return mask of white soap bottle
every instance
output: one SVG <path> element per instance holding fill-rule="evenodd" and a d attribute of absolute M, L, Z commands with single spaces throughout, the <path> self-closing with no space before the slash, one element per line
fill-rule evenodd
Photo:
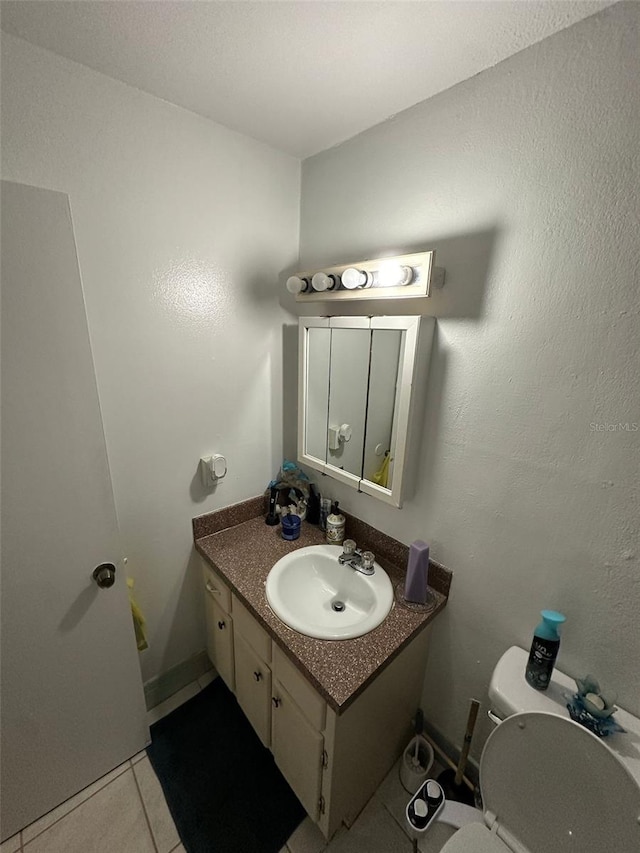
<path fill-rule="evenodd" d="M 332 506 L 331 511 L 327 518 L 326 525 L 326 541 L 331 544 L 341 545 L 345 537 L 345 517 L 339 511 L 339 504 L 336 500 Z"/>

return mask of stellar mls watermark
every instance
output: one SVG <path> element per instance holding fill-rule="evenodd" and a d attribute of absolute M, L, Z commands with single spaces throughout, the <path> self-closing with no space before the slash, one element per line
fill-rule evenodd
<path fill-rule="evenodd" d="M 591 432 L 638 432 L 640 429 L 640 424 L 636 422 L 623 422 L 602 422 L 600 423 L 592 422 L 588 425 Z"/>

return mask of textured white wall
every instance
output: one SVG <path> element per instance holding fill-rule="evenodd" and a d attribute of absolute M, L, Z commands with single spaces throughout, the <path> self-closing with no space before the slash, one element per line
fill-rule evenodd
<path fill-rule="evenodd" d="M 406 543 L 422 537 L 431 542 L 433 556 L 455 570 L 450 604 L 435 626 L 424 696 L 427 717 L 454 742 L 461 743 L 470 695 L 485 700 L 489 677 L 500 654 L 512 643 L 527 647 L 541 607 L 558 608 L 568 615 L 558 664 L 570 674 L 592 673 L 619 691 L 619 703 L 640 714 L 640 544 L 638 540 L 640 431 L 598 431 L 591 425 L 640 423 L 638 233 L 638 21 L 640 5 L 615 5 L 343 144 L 303 163 L 301 267 L 348 262 L 384 251 L 438 250 L 438 264 L 447 268 L 447 287 L 433 299 L 432 310 L 439 318 L 423 434 L 417 493 L 399 511 L 324 480 L 346 508 Z"/>
<path fill-rule="evenodd" d="M 281 461 L 281 322 L 275 284 L 280 270 L 295 263 L 298 248 L 299 162 L 262 144 L 14 38 L 2 36 L 2 172 L 7 179 L 65 192 L 70 196 L 116 504 L 124 549 L 149 626 L 150 649 L 142 655 L 144 678 L 150 678 L 205 647 L 198 563 L 192 556 L 190 517 L 262 492 Z M 201 454 L 225 453 L 230 471 L 211 496 L 202 492 L 196 467 Z"/>

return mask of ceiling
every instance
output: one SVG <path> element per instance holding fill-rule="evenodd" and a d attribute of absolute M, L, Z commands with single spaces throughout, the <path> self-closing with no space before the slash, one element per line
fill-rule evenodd
<path fill-rule="evenodd" d="M 612 0 L 504 0 L 397 2 L 298 0 L 294 2 L 219 1 L 143 2 L 62 2 L 58 0 L 3 0 L 0 6 L 2 29 L 61 55 L 302 158 L 335 145 L 405 109 L 472 76 L 557 31 L 611 4 Z"/>

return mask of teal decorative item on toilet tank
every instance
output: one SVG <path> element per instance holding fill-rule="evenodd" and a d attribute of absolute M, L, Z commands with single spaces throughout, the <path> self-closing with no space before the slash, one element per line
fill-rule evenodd
<path fill-rule="evenodd" d="M 566 621 L 566 617 L 560 612 L 549 610 L 541 610 L 542 622 L 536 627 L 525 672 L 526 681 L 537 690 L 543 691 L 548 688 L 559 649 L 560 642 L 559 627 Z"/>

